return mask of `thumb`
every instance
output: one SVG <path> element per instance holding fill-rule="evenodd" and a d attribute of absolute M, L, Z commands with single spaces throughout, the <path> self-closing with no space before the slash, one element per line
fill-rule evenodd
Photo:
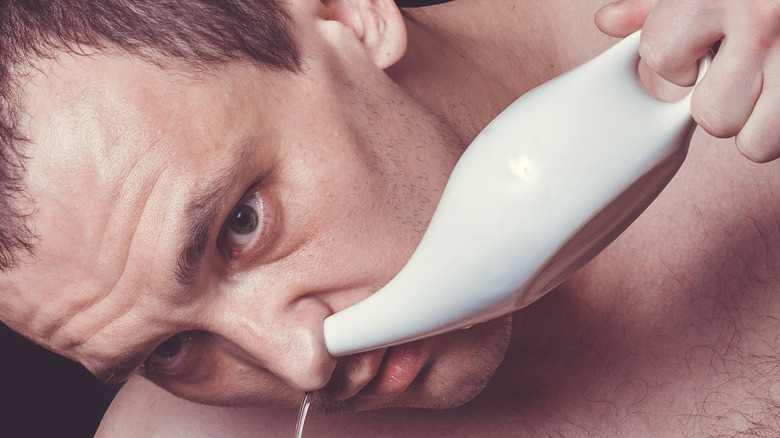
<path fill-rule="evenodd" d="M 598 28 L 604 33 L 610 36 L 617 37 L 624 37 L 642 28 L 646 18 L 659 0 L 620 0 L 602 7 L 598 10 L 595 16 L 595 21 Z"/>

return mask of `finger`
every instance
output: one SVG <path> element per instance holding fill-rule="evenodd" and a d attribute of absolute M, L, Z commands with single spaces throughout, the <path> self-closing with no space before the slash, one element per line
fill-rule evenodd
<path fill-rule="evenodd" d="M 757 103 L 755 109 L 736 138 L 737 147 L 744 156 L 755 162 L 762 163 L 780 158 L 780 126 L 777 115 L 780 111 L 780 101 L 776 98 L 762 94 Z"/>
<path fill-rule="evenodd" d="M 758 99 L 749 117 L 736 138 L 737 146 L 742 154 L 756 162 L 766 162 L 780 158 L 780 57 L 774 63 L 765 69 L 763 85 Z M 780 50 L 778 50 L 778 56 L 780 56 Z"/>
<path fill-rule="evenodd" d="M 605 34 L 615 37 L 624 37 L 642 28 L 645 20 L 650 12 L 660 0 L 621 0 L 605 6 L 598 10 L 595 17 L 597 27 Z"/>
<path fill-rule="evenodd" d="M 738 43 L 743 49 L 744 56 L 751 56 L 757 59 L 763 59 L 762 87 L 759 96 L 749 117 L 736 137 L 737 146 L 744 155 L 755 162 L 765 162 L 780 158 L 780 96 L 780 2 L 753 2 L 747 10 L 736 5 L 735 10 L 729 11 L 733 15 L 745 14 L 746 18 L 743 22 L 741 32 L 731 32 L 739 37 Z"/>
<path fill-rule="evenodd" d="M 740 131 L 753 111 L 762 89 L 762 64 L 763 56 L 755 56 L 734 38 L 726 38 L 705 75 L 694 91 L 691 106 L 693 116 L 697 123 L 711 135 L 722 138 L 734 136 Z"/>
<path fill-rule="evenodd" d="M 733 31 L 742 34 L 749 34 L 753 38 L 747 39 L 756 45 L 763 46 L 767 49 L 777 44 L 780 34 L 780 2 L 776 1 L 753 1 L 747 9 L 738 4 L 733 5 L 731 9 L 727 11 L 730 15 L 743 17 L 743 20 L 736 22 Z"/>
<path fill-rule="evenodd" d="M 704 2 L 694 8 L 686 1 L 676 1 L 672 2 L 662 2 L 652 10 L 643 27 L 639 51 L 642 58 L 651 69 L 667 80 L 680 86 L 689 86 L 695 83 L 698 73 L 698 60 L 706 54 L 723 36 L 722 16 L 720 2 Z"/>

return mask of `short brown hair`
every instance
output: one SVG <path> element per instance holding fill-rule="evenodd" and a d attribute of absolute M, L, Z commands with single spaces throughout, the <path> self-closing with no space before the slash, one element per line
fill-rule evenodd
<path fill-rule="evenodd" d="M 18 262 L 21 253 L 30 252 L 35 238 L 28 225 L 29 211 L 23 206 L 25 197 L 24 136 L 18 128 L 21 109 L 18 93 L 23 79 L 13 74 L 37 59 L 51 57 L 62 51 L 76 51 L 84 47 L 117 49 L 157 64 L 167 58 L 201 66 L 244 60 L 276 69 L 295 71 L 299 69 L 299 55 L 289 30 L 289 17 L 279 0 L 0 0 L 0 272 L 10 269 Z"/>

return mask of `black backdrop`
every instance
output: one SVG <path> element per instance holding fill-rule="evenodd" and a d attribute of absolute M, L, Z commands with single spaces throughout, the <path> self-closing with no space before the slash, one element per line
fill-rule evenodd
<path fill-rule="evenodd" d="M 8 438 L 81 437 L 92 437 L 104 412 L 118 388 L 101 385 L 83 366 L 52 353 L 32 343 L 0 324 L 0 437 Z"/>

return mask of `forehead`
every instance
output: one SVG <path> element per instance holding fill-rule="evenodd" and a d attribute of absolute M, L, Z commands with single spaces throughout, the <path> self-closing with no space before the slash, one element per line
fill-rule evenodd
<path fill-rule="evenodd" d="M 9 325 L 58 352 L 80 342 L 123 311 L 137 307 L 136 298 L 145 292 L 151 278 L 170 277 L 181 235 L 173 231 L 193 193 L 203 189 L 237 163 L 254 160 L 260 163 L 268 158 L 259 153 L 245 156 L 246 144 L 269 143 L 271 121 L 262 116 L 257 100 L 274 99 L 249 85 L 265 77 L 253 68 L 234 66 L 196 75 L 168 71 L 131 58 L 97 55 L 67 56 L 42 64 L 25 87 L 28 145 L 27 180 L 29 193 L 35 204 L 32 228 L 38 237 L 34 259 L 13 272 L 0 315 Z M 77 328 L 66 333 L 68 339 L 58 340 L 58 333 L 64 325 Z M 81 313 L 90 318 L 89 323 L 71 323 Z M 122 294 L 110 294 L 121 286 Z"/>
<path fill-rule="evenodd" d="M 258 74 L 255 69 L 232 66 L 210 72 L 189 73 L 182 70 L 167 70 L 133 58 L 93 54 L 88 56 L 65 55 L 42 64 L 24 88 L 29 119 L 29 136 L 32 140 L 32 157 L 38 161 L 47 160 L 65 168 L 82 168 L 87 158 L 93 159 L 105 171 L 115 171 L 121 177 L 122 171 L 115 165 L 108 165 L 106 161 L 122 161 L 135 162 L 142 157 L 153 153 L 163 157 L 175 151 L 175 158 L 187 158 L 188 147 L 180 138 L 202 138 L 210 140 L 212 151 L 219 150 L 232 138 L 224 138 L 242 121 L 240 108 L 245 105 L 248 87 L 243 87 L 247 77 Z M 215 137 L 223 139 L 214 144 Z"/>

